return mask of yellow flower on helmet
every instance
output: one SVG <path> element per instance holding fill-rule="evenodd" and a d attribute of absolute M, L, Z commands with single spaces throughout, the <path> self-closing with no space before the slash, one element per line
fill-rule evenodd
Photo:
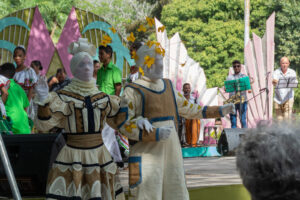
<path fill-rule="evenodd" d="M 154 63 L 155 62 L 155 58 L 153 58 L 147 55 L 147 56 L 144 57 L 145 62 L 143 63 L 146 64 L 149 69 Z"/>
<path fill-rule="evenodd" d="M 156 47 L 155 50 L 156 53 L 162 55 L 164 58 L 165 54 L 165 49 L 164 49 L 161 47 Z"/>
<path fill-rule="evenodd" d="M 132 55 L 131 58 L 137 61 L 138 59 L 138 55 L 137 57 L 136 51 L 132 51 Z"/>
<path fill-rule="evenodd" d="M 145 44 L 150 48 L 154 45 L 154 42 L 150 40 Z"/>
<path fill-rule="evenodd" d="M 181 93 L 179 92 L 178 91 L 178 96 L 181 97 L 183 97 Z"/>
<path fill-rule="evenodd" d="M 197 109 L 200 110 L 201 108 L 200 104 Z"/>
<path fill-rule="evenodd" d="M 158 32 L 164 32 L 165 28 L 165 26 L 162 26 L 158 28 Z"/>
<path fill-rule="evenodd" d="M 113 27 L 108 28 L 114 33 L 116 33 L 116 29 Z"/>
<path fill-rule="evenodd" d="M 194 104 L 190 104 L 190 108 L 193 108 Z"/>
<path fill-rule="evenodd" d="M 136 39 L 132 31 L 129 36 L 127 38 L 128 41 L 134 42 Z"/>
<path fill-rule="evenodd" d="M 140 67 L 139 66 L 139 71 L 142 76 L 144 76 L 144 72 L 142 68 Z"/>
<path fill-rule="evenodd" d="M 146 32 L 146 28 L 142 25 L 141 24 L 137 30 L 139 32 Z"/>
<path fill-rule="evenodd" d="M 152 18 L 146 17 L 147 22 L 150 27 L 153 27 L 151 26 L 155 25 L 155 20 Z"/>

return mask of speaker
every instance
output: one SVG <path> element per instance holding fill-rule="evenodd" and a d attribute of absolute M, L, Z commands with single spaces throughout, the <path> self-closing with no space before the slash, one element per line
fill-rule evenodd
<path fill-rule="evenodd" d="M 232 129 L 224 129 L 219 139 L 217 148 L 218 152 L 222 155 L 234 155 L 234 151 L 238 146 L 242 138 L 247 130 L 250 130 L 247 128 L 234 128 Z"/>
<path fill-rule="evenodd" d="M 63 137 L 59 134 L 29 134 L 27 135 L 2 135 L 11 165 L 19 188 L 21 196 L 45 196 L 46 185 L 49 167 L 55 158 L 57 154 L 64 144 Z M 0 160 L 0 192 L 1 196 L 11 197 L 12 195 L 11 191 L 3 166 Z"/>

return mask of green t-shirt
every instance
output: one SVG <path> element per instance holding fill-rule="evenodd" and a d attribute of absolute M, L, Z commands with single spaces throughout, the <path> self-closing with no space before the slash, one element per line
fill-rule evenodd
<path fill-rule="evenodd" d="M 99 86 L 99 90 L 109 95 L 114 95 L 115 93 L 115 87 L 114 85 L 118 83 L 122 83 L 122 74 L 120 69 L 115 65 L 114 65 L 111 61 L 105 69 L 103 65 L 98 71 L 97 74 L 97 85 Z"/>
<path fill-rule="evenodd" d="M 6 111 L 8 116 L 11 118 L 12 122 L 12 130 L 14 134 L 27 134 L 31 133 L 30 127 L 29 126 L 28 117 L 26 112 L 24 109 L 29 106 L 29 102 L 27 96 L 25 92 L 20 85 L 19 85 L 12 79 L 10 79 L 10 86 L 8 90 L 8 97 L 5 104 Z"/>

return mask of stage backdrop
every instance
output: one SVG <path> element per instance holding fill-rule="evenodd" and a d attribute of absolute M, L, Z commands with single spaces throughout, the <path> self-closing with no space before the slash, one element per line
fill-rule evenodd
<path fill-rule="evenodd" d="M 62 32 L 58 43 L 54 45 L 47 29 L 44 21 L 39 11 L 38 7 L 34 7 L 18 11 L 5 17 L 0 20 L 0 56 L 1 54 L 0 64 L 7 62 L 13 62 L 13 58 L 12 56 L 14 48 L 18 45 L 22 45 L 26 48 L 27 52 L 25 64 L 29 66 L 32 60 L 40 60 L 44 68 L 42 72 L 48 76 L 55 74 L 56 70 L 61 67 L 64 67 L 69 77 L 73 77 L 70 70 L 70 61 L 72 56 L 68 53 L 67 49 L 70 43 L 77 40 L 80 37 L 86 37 L 93 44 L 98 47 L 104 35 L 111 37 L 111 45 L 114 51 L 113 58 L 113 62 L 119 67 L 123 74 L 123 78 L 125 78 L 129 72 L 129 66 L 134 65 L 134 61 L 130 57 L 129 51 L 127 47 L 127 44 L 117 31 L 114 31 L 111 25 L 99 16 L 87 11 L 77 8 L 72 8 Z M 98 59 L 98 55 L 95 55 L 94 59 Z"/>
<path fill-rule="evenodd" d="M 266 22 L 266 32 L 262 40 L 257 35 L 253 34 L 253 40 L 249 41 L 244 50 L 245 57 L 247 62 L 246 66 L 243 65 L 242 72 L 248 75 L 254 81 L 251 87 L 251 93 L 247 93 L 248 99 L 252 99 L 248 103 L 248 113 L 247 120 L 249 128 L 255 127 L 259 120 L 272 120 L 272 114 L 273 91 L 272 80 L 272 74 L 274 70 L 274 49 L 275 45 L 274 41 L 275 19 L 275 13 L 273 13 Z M 228 93 L 225 93 L 224 88 L 206 88 L 206 79 L 204 71 L 198 63 L 188 56 L 186 48 L 180 38 L 179 33 L 177 33 L 170 39 L 168 39 L 166 31 L 161 31 L 162 24 L 156 18 L 156 35 L 158 40 L 166 51 L 164 61 L 164 77 L 171 79 L 176 88 L 180 92 L 182 92 L 182 87 L 184 83 L 190 83 L 193 94 L 193 96 L 200 100 L 200 105 L 223 105 L 223 101 L 229 98 Z M 230 128 L 229 114 L 226 117 L 222 118 L 222 124 L 224 128 Z M 204 120 L 204 126 L 211 126 L 214 124 L 214 120 Z M 229 74 L 233 73 L 233 69 L 230 67 Z M 240 124 L 238 120 L 238 125 L 240 128 Z"/>

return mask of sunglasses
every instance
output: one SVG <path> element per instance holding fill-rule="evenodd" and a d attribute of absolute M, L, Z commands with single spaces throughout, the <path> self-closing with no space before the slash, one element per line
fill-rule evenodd
<path fill-rule="evenodd" d="M 233 65 L 233 68 L 239 68 L 241 66 L 239 65 Z"/>

